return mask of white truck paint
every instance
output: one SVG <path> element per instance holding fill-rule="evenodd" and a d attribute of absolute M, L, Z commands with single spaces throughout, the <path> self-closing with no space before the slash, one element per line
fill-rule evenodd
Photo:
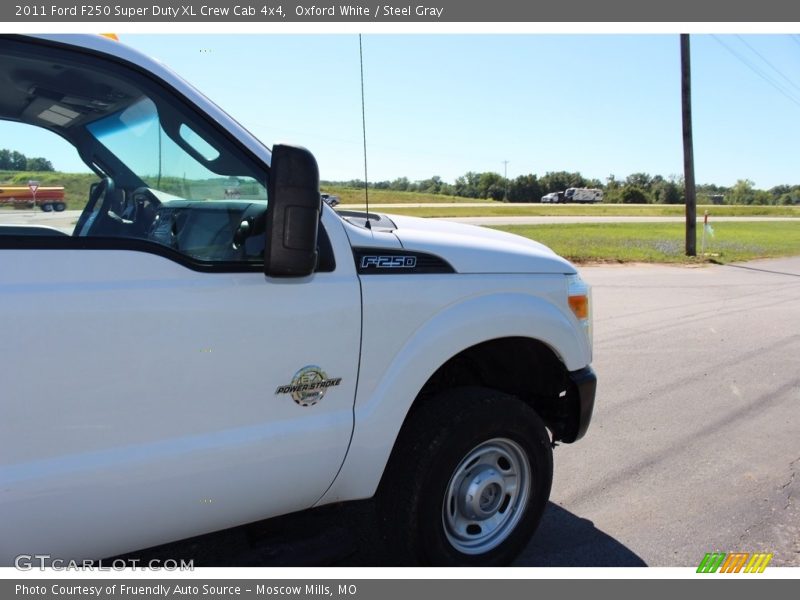
<path fill-rule="evenodd" d="M 590 294 L 571 264 L 537 242 L 488 229 L 407 217 L 338 212 L 320 201 L 316 166 L 309 152 L 276 145 L 272 152 L 165 66 L 100 36 L 0 36 L 0 75 L 16 84 L 0 90 L 0 118 L 50 129 L 81 148 L 99 178 L 72 235 L 32 225 L 0 226 L 0 306 L 5 322 L 0 358 L 6 372 L 0 404 L 0 565 L 12 565 L 18 555 L 46 554 L 62 560 L 102 558 L 328 503 L 376 497 L 383 534 L 403 564 L 504 564 L 511 561 L 535 530 L 548 497 L 552 472 L 551 441 L 574 442 L 587 430 L 594 400 Z M 156 130 L 172 156 L 180 156 L 183 178 L 154 175 L 136 162 L 154 154 L 141 145 Z M 204 159 L 181 134 L 187 126 L 219 153 L 219 158 Z M 41 122 L 46 110 L 74 117 L 61 126 Z M 69 82 L 82 79 L 84 101 Z M 224 193 L 236 177 L 236 198 Z"/>

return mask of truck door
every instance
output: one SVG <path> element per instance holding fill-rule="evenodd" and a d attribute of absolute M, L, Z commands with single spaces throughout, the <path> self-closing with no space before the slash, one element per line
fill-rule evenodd
<path fill-rule="evenodd" d="M 58 215 L 39 213 L 43 224 L 33 219 L 0 227 L 0 309 L 4 323 L 0 354 L 4 371 L 0 431 L 0 564 L 9 565 L 17 554 L 49 553 L 53 558 L 99 558 L 310 507 L 331 484 L 345 456 L 351 433 L 360 339 L 360 295 L 352 261 L 334 260 L 346 243 L 335 216 L 328 214 L 322 224 L 320 268 L 312 276 L 284 280 L 265 277 L 262 266 L 268 152 L 261 155 L 237 144 L 235 132 L 224 131 L 182 94 L 114 61 L 63 48 L 0 40 L 0 75 L 12 79 L 24 75 L 30 95 L 0 116 L 23 115 L 23 125 L 48 128 L 73 144 L 86 165 L 84 175 L 69 178 L 83 193 L 68 198 L 72 210 Z M 21 124 L 15 123 L 2 138 L 11 146 Z M 75 82 L 80 82 L 84 95 L 76 97 Z"/>

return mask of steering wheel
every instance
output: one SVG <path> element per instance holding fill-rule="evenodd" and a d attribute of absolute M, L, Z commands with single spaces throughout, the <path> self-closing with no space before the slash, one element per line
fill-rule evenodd
<path fill-rule="evenodd" d="M 103 177 L 91 190 L 88 201 L 84 209 L 77 222 L 73 235 L 80 237 L 86 237 L 89 233 L 93 224 L 104 205 L 108 203 L 115 190 L 115 185 L 113 179 L 109 177 Z M 103 203 L 99 209 L 94 210 L 100 198 L 103 198 Z"/>
<path fill-rule="evenodd" d="M 133 222 L 132 227 L 132 234 L 138 237 L 146 237 L 147 233 L 152 225 L 162 203 L 153 193 L 149 187 L 145 186 L 141 186 L 133 191 L 128 202 L 127 206 L 121 215 L 122 218 Z"/>

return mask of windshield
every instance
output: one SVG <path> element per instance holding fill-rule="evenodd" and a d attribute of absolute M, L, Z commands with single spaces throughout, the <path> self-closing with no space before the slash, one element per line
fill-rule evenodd
<path fill-rule="evenodd" d="M 123 110 L 95 121 L 87 126 L 88 131 L 108 150 L 112 153 L 152 191 L 161 192 L 165 195 L 186 200 L 209 200 L 242 199 L 267 202 L 266 186 L 254 178 L 241 172 L 226 176 L 214 171 L 215 163 L 223 163 L 220 150 L 185 122 L 176 127 L 172 124 L 174 140 L 165 130 L 154 102 L 149 98 L 143 98 Z"/>

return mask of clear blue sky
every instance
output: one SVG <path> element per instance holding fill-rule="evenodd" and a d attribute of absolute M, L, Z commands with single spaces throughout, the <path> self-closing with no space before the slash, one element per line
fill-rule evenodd
<path fill-rule="evenodd" d="M 450 182 L 467 171 L 503 171 L 503 160 L 508 160 L 508 177 L 557 170 L 577 171 L 604 181 L 611 173 L 620 179 L 635 171 L 666 176 L 682 174 L 679 35 L 422 35 L 364 35 L 369 177 L 374 181 L 406 176 L 413 181 L 437 175 Z M 323 180 L 363 178 L 358 46 L 357 35 L 126 35 L 120 40 L 166 62 L 270 146 L 278 140 L 305 145 L 317 155 Z M 771 35 L 692 35 L 696 181 L 730 186 L 738 179 L 751 178 L 759 188 L 800 183 L 800 36 Z M 14 144 L 27 155 L 47 155 L 60 170 L 77 170 L 80 166 L 55 150 L 49 154 L 27 146 L 34 139 Z"/>

